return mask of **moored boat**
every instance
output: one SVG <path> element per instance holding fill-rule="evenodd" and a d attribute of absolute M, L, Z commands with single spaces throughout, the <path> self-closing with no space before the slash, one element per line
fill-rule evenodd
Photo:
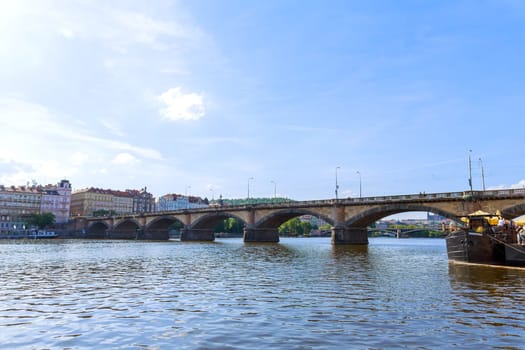
<path fill-rule="evenodd" d="M 446 240 L 447 252 L 449 260 L 464 262 L 497 265 L 520 266 L 525 266 L 525 246 L 518 243 L 517 236 L 517 227 L 510 225 L 492 225 L 494 216 L 483 212 L 477 212 L 466 217 L 467 227 L 452 232 L 447 235 Z"/>
<path fill-rule="evenodd" d="M 10 239 L 14 240 L 19 239 L 51 239 L 60 237 L 56 232 L 52 231 L 38 230 L 22 230 L 20 231 L 16 231 L 5 233 L 0 234 L 0 239 Z"/>
<path fill-rule="evenodd" d="M 39 230 L 37 231 L 33 231 L 28 237 L 28 238 L 43 239 L 48 239 L 57 238 L 58 236 L 56 232 L 52 231 L 49 231 Z"/>

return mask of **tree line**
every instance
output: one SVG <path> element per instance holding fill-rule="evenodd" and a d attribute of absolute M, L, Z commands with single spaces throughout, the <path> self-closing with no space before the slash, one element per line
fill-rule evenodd
<path fill-rule="evenodd" d="M 25 221 L 26 227 L 36 227 L 39 229 L 43 229 L 52 226 L 55 222 L 55 216 L 54 214 L 49 212 L 44 212 L 46 213 L 36 214 L 31 214 L 27 217 Z"/>

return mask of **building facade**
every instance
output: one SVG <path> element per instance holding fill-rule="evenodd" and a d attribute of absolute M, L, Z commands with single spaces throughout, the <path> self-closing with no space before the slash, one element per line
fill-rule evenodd
<path fill-rule="evenodd" d="M 39 212 L 44 213 L 49 212 L 54 214 L 55 218 L 55 222 L 59 224 L 68 222 L 70 215 L 71 194 L 72 190 L 70 182 L 67 180 L 62 180 L 56 185 L 47 185 L 40 188 L 42 192 L 41 208 Z"/>
<path fill-rule="evenodd" d="M 141 190 L 131 190 L 121 191 L 117 190 L 92 188 L 83 189 L 73 192 L 71 200 L 71 217 L 82 216 L 105 215 L 115 215 L 151 212 L 155 209 L 155 200 L 152 194 L 147 192 L 145 188 Z"/>
<path fill-rule="evenodd" d="M 137 190 L 125 190 L 133 196 L 133 213 L 148 213 L 155 212 L 156 206 L 155 198 L 151 193 L 147 192 L 147 187 L 145 187 L 139 191 Z"/>
<path fill-rule="evenodd" d="M 9 186 L 0 185 L 0 232 L 4 233 L 13 231 L 29 229 L 25 224 L 29 216 L 33 214 L 52 213 L 55 217 L 55 223 L 59 224 L 66 223 L 69 219 L 69 215 L 71 196 L 71 185 L 68 180 L 63 180 L 55 185 Z"/>
<path fill-rule="evenodd" d="M 160 197 L 157 202 L 157 211 L 170 211 L 187 209 L 200 208 L 208 207 L 209 204 L 207 200 L 199 197 L 193 196 L 186 196 L 178 194 L 167 194 Z"/>

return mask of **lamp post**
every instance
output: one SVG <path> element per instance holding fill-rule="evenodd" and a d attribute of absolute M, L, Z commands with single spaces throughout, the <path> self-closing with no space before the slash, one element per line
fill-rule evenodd
<path fill-rule="evenodd" d="M 214 191 L 213 187 L 210 187 L 209 191 L 210 190 L 212 194 L 212 202 L 214 199 Z"/>
<path fill-rule="evenodd" d="M 362 198 L 362 179 L 360 171 L 358 171 L 355 173 L 359 175 L 359 198 Z"/>
<path fill-rule="evenodd" d="M 189 199 L 188 190 L 191 189 L 191 186 L 187 186 L 186 189 L 185 194 L 187 202 L 187 210 L 189 207 L 189 201 L 190 203 Z"/>
<path fill-rule="evenodd" d="M 338 191 L 339 187 L 338 182 L 338 169 L 340 169 L 340 166 L 337 166 L 335 169 L 335 196 L 336 202 L 338 199 Z"/>
<path fill-rule="evenodd" d="M 276 198 L 276 182 L 273 180 L 272 180 L 269 182 L 274 184 L 274 195 L 273 197 L 275 201 Z"/>
<path fill-rule="evenodd" d="M 483 163 L 481 158 L 479 158 L 480 165 L 481 169 L 482 185 L 482 188 L 484 192 L 485 190 L 485 185 L 484 172 Z"/>
<path fill-rule="evenodd" d="M 472 150 L 469 150 L 468 162 L 469 168 L 469 185 L 471 193 L 471 195 L 473 191 L 472 176 L 472 171 L 471 156 Z"/>
<path fill-rule="evenodd" d="M 250 199 L 250 180 L 251 180 L 255 179 L 253 177 L 249 177 L 247 183 L 247 199 Z"/>

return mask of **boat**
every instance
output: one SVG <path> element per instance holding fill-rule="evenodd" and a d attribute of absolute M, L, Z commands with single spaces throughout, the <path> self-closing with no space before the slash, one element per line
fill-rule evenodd
<path fill-rule="evenodd" d="M 58 236 L 58 234 L 57 233 L 53 231 L 35 230 L 34 229 L 27 237 L 27 238 L 40 239 L 48 239 L 57 238 Z"/>
<path fill-rule="evenodd" d="M 60 236 L 56 232 L 52 231 L 36 230 L 24 230 L 22 231 L 16 231 L 5 233 L 0 234 L 0 239 L 50 239 L 57 238 Z"/>
<path fill-rule="evenodd" d="M 453 261 L 493 265 L 518 266 L 525 266 L 525 245 L 517 243 L 517 226 L 510 224 L 502 225 L 500 220 L 498 224 L 498 217 L 482 211 L 478 211 L 461 219 L 467 223 L 466 227 L 450 232 L 446 237 L 446 243 L 448 259 Z"/>

